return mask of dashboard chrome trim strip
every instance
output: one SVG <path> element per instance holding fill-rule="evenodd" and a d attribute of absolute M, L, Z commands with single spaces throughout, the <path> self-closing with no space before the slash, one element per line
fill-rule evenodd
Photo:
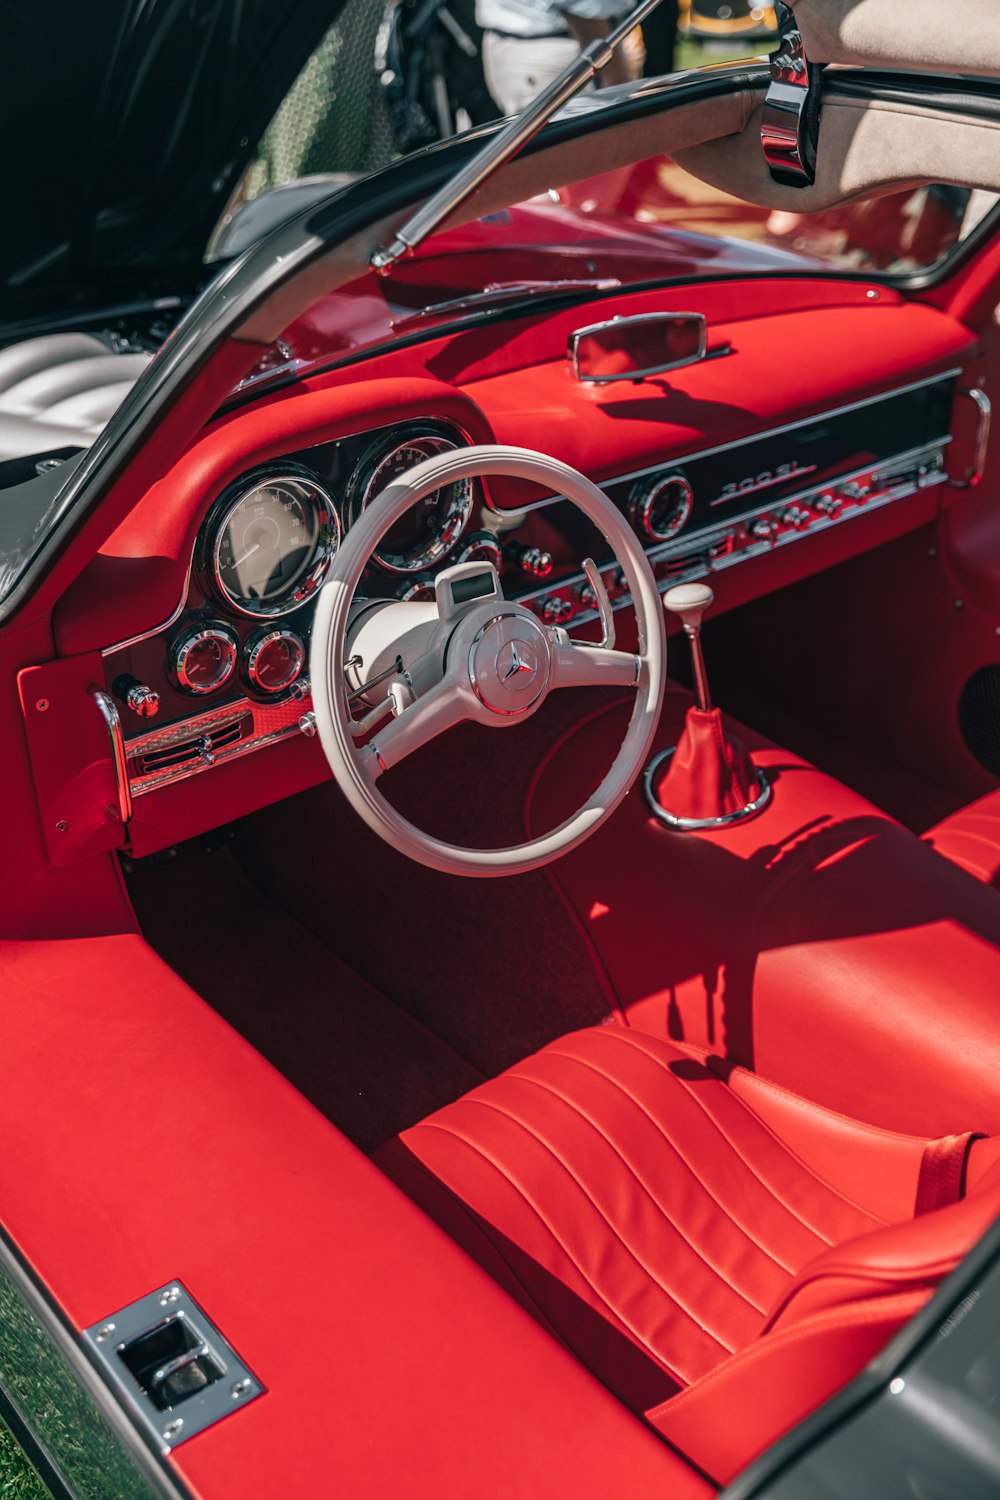
<path fill-rule="evenodd" d="M 155 636 L 166 632 L 176 625 L 183 613 L 189 595 L 193 568 L 193 555 L 188 563 L 181 595 L 171 615 L 164 621 L 148 630 L 127 638 L 101 650 L 101 656 L 105 659 Z"/>
<path fill-rule="evenodd" d="M 676 557 L 681 559 L 694 547 L 690 565 L 656 581 L 661 593 L 677 584 L 718 572 L 806 537 L 819 534 L 924 489 L 949 484 L 948 474 L 942 468 L 917 485 L 910 481 L 890 486 L 882 493 L 867 499 L 863 505 L 834 516 L 814 515 L 806 531 L 789 530 L 772 542 L 763 540 L 736 553 L 709 559 L 708 552 L 714 543 L 730 534 L 736 524 L 748 524 L 769 512 L 775 502 L 741 518 L 740 522 L 725 522 L 649 550 L 647 555 L 652 566 Z M 868 465 L 838 476 L 836 483 L 840 485 L 869 474 L 889 471 L 903 463 L 942 457 L 952 437 L 946 436 L 920 448 L 894 455 L 875 466 Z M 586 579 L 582 572 L 565 577 L 517 598 L 517 603 L 527 604 L 560 591 L 575 592 Z M 830 485 L 821 484 L 782 498 L 780 507 L 789 508 L 825 491 Z M 591 609 L 578 611 L 564 627 L 571 631 L 597 619 L 597 612 Z M 612 600 L 612 609 L 628 608 L 632 601 L 625 593 Z M 613 574 L 617 567 L 613 563 L 604 565 L 604 572 Z"/>
<path fill-rule="evenodd" d="M 603 488 L 612 485 L 625 484 L 658 472 L 667 464 L 679 466 L 721 453 L 743 447 L 766 438 L 779 436 L 836 417 L 960 376 L 963 372 L 961 367 L 955 367 L 926 378 L 887 390 L 876 396 L 817 412 L 809 417 L 775 427 L 764 428 L 752 435 L 688 453 L 672 454 L 655 464 L 639 470 L 610 476 L 595 482 Z M 520 507 L 526 512 L 564 501 L 565 496 L 553 495 Z M 950 441 L 950 438 L 940 438 L 936 442 Z M 896 462 L 895 457 L 884 462 Z"/>

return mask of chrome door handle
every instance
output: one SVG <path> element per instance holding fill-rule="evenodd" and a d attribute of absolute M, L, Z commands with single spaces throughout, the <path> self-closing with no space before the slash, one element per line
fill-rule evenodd
<path fill-rule="evenodd" d="M 117 792 L 117 810 L 122 827 L 127 827 L 132 817 L 132 800 L 121 720 L 116 706 L 110 695 L 102 689 L 92 685 L 90 692 L 104 721 L 107 730 Z"/>
<path fill-rule="evenodd" d="M 958 394 L 972 400 L 976 404 L 978 414 L 972 466 L 964 479 L 950 479 L 951 486 L 957 488 L 969 488 L 977 486 L 982 480 L 985 470 L 986 458 L 990 434 L 992 409 L 991 401 L 984 391 L 978 387 L 961 387 Z"/>

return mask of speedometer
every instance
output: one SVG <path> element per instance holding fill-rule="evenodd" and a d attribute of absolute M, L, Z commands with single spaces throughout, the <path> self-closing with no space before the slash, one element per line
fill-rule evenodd
<path fill-rule="evenodd" d="M 459 540 L 471 517 L 474 500 L 474 480 L 468 479 L 445 485 L 411 507 L 404 517 L 390 528 L 373 553 L 374 560 L 391 573 L 419 573 L 441 561 Z M 393 481 L 403 477 L 417 464 L 434 455 L 459 449 L 460 444 L 427 427 L 415 427 L 389 435 L 374 445 L 363 456 L 351 480 L 349 490 L 350 510 L 354 519 Z"/>
<path fill-rule="evenodd" d="M 275 617 L 294 609 L 312 595 L 323 581 L 339 542 L 341 526 L 332 499 L 307 470 L 287 468 L 257 474 L 252 481 L 243 481 L 223 495 L 206 522 L 206 563 L 212 586 L 221 599 L 240 613 L 252 617 Z"/>

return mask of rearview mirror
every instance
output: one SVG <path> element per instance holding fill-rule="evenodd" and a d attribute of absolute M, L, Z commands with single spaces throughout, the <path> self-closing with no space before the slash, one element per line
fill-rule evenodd
<path fill-rule="evenodd" d="M 579 381 L 601 384 L 624 380 L 638 380 L 704 359 L 707 348 L 707 328 L 704 316 L 699 313 L 654 313 L 613 319 L 577 330 L 570 335 L 567 352 L 572 372 Z"/>

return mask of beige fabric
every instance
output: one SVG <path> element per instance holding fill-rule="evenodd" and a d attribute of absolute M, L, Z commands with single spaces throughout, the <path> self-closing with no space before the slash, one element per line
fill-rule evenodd
<path fill-rule="evenodd" d="M 779 185 L 771 179 L 760 145 L 760 107 L 755 111 L 742 135 L 704 143 L 674 153 L 677 164 L 713 186 L 759 206 L 803 213 L 818 211 L 862 196 L 883 194 L 911 186 L 937 182 L 1000 192 L 1000 124 L 884 101 L 863 101 L 825 91 L 822 109 L 816 181 L 812 187 L 796 188 Z"/>
<path fill-rule="evenodd" d="M 795 18 L 802 32 L 804 47 L 811 60 L 898 69 L 1000 75 L 1000 3 L 996 0 L 793 0 Z"/>

